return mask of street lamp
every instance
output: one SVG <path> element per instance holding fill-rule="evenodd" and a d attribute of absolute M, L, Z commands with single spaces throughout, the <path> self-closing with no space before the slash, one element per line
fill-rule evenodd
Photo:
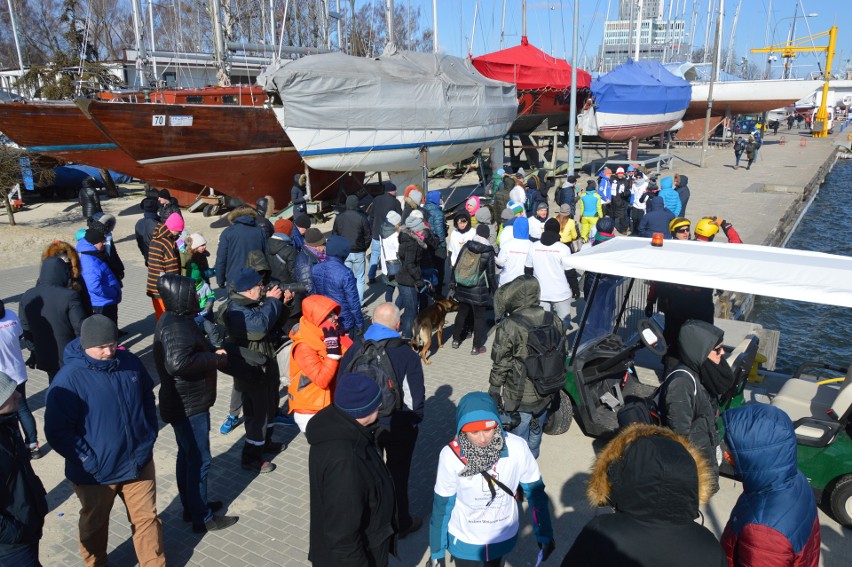
<path fill-rule="evenodd" d="M 783 21 L 788 20 L 795 20 L 798 16 L 790 16 L 779 19 L 773 27 L 770 44 L 770 47 L 774 46 L 774 41 L 775 33 L 779 24 Z M 771 64 L 773 60 L 777 60 L 777 57 L 773 56 L 770 50 L 767 60 L 766 75 L 766 79 L 771 79 Z M 819 13 L 809 13 L 802 16 L 805 18 L 811 18 L 818 17 Z M 788 46 L 792 38 L 787 42 Z"/>

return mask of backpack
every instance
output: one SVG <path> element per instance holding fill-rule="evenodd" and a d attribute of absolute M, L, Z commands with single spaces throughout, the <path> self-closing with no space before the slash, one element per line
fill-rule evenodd
<path fill-rule="evenodd" d="M 365 340 L 360 351 L 346 368 L 346 373 L 357 373 L 369 376 L 380 386 L 382 401 L 379 407 L 379 417 L 386 417 L 402 407 L 402 390 L 386 351 L 387 347 L 396 347 L 406 343 L 402 338 L 393 338 L 379 341 Z"/>
<path fill-rule="evenodd" d="M 480 266 L 481 253 L 474 252 L 466 245 L 461 251 L 457 260 L 453 273 L 454 281 L 459 285 L 466 287 L 475 287 L 485 275 Z"/>
<path fill-rule="evenodd" d="M 631 424 L 638 423 L 656 425 L 660 426 L 663 425 L 663 404 L 661 398 L 663 387 L 676 372 L 685 372 L 694 380 L 694 393 L 693 412 L 694 408 L 695 398 L 697 398 L 697 383 L 694 376 L 690 373 L 683 370 L 675 370 L 669 374 L 651 396 L 647 397 L 642 397 L 634 396 L 630 400 L 625 402 L 624 406 L 617 411 L 617 418 L 619 429 Z"/>
<path fill-rule="evenodd" d="M 741 140 L 739 140 L 734 144 L 734 149 L 735 153 L 741 153 L 745 151 L 745 141 Z"/>
<path fill-rule="evenodd" d="M 527 356 L 524 362 L 528 379 L 531 381 L 538 395 L 542 397 L 557 393 L 563 388 L 565 382 L 566 336 L 553 325 L 554 319 L 553 313 L 547 311 L 542 324 L 537 326 L 521 316 L 515 315 L 509 316 L 527 330 Z"/>

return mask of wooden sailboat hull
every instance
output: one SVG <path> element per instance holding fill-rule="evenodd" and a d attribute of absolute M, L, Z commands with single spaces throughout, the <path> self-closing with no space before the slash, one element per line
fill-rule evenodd
<path fill-rule="evenodd" d="M 197 194 L 203 187 L 193 182 L 166 174 L 154 168 L 147 168 L 140 164 L 98 129 L 80 110 L 74 103 L 57 101 L 53 102 L 21 102 L 0 104 L 0 131 L 20 146 L 30 151 L 67 161 L 120 172 L 142 180 L 156 187 L 180 190 Z"/>
<path fill-rule="evenodd" d="M 559 128 L 568 125 L 570 118 L 570 89 L 559 90 L 549 89 L 538 89 L 518 91 L 518 115 L 507 134 L 518 134 L 527 133 L 537 130 L 546 121 L 546 128 Z M 578 114 L 584 105 L 589 95 L 588 89 L 578 89 L 577 94 L 577 102 Z"/>
<path fill-rule="evenodd" d="M 251 204 L 264 195 L 272 195 L 279 207 L 288 204 L 294 175 L 305 172 L 302 160 L 271 110 L 265 107 L 129 103 L 114 104 L 80 99 L 78 104 L 97 126 L 131 156 L 145 166 L 153 166 L 172 175 L 214 188 L 218 192 Z M 312 176 L 313 199 L 321 199 L 323 192 L 338 186 L 332 182 L 340 175 Z"/>

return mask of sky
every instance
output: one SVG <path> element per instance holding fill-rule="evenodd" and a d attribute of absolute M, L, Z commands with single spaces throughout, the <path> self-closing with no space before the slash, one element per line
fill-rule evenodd
<path fill-rule="evenodd" d="M 785 41 L 793 21 L 792 17 L 798 5 L 798 16 L 795 37 L 799 38 L 827 30 L 833 25 L 838 25 L 838 38 L 833 71 L 843 71 L 852 56 L 852 4 L 850 0 L 725 0 L 723 47 L 728 48 L 737 4 L 741 4 L 734 47 L 737 58 L 746 56 L 763 70 L 768 55 L 747 53 L 749 49 L 770 45 L 773 32 L 776 44 Z M 580 67 L 586 68 L 599 51 L 609 4 L 611 19 L 617 19 L 619 0 L 527 0 L 527 33 L 530 43 L 550 54 L 570 60 L 571 53 L 574 1 L 579 1 L 580 18 L 578 61 Z M 438 35 L 441 52 L 463 56 L 470 52 L 475 56 L 500 50 L 503 0 L 438 0 Z M 506 7 L 503 48 L 520 44 L 522 24 L 522 0 L 505 0 Z M 687 30 L 691 29 L 689 17 L 694 2 L 698 10 L 694 46 L 703 46 L 709 1 L 718 6 L 719 0 L 676 0 L 675 6 L 687 6 Z M 793 63 L 794 76 L 803 77 L 818 70 L 817 61 L 824 65 L 825 53 L 800 55 Z M 397 8 L 420 7 L 423 26 L 432 27 L 432 0 L 393 0 Z M 827 37 L 815 41 L 814 45 L 828 45 Z M 782 65 L 781 61 L 773 63 L 773 70 L 777 72 Z M 819 15 L 802 20 L 802 14 L 815 14 Z M 474 13 L 478 5 L 478 16 L 474 30 Z M 669 0 L 665 1 L 664 12 L 668 13 Z"/>

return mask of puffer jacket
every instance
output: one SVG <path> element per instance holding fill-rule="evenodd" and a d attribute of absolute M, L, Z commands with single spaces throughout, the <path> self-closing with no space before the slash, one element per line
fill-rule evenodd
<path fill-rule="evenodd" d="M 20 319 L 25 339 L 32 342 L 36 356 L 36 367 L 47 372 L 56 373 L 62 365 L 65 346 L 80 334 L 82 321 L 87 316 L 77 293 L 68 287 L 71 277 L 70 265 L 59 257 L 51 256 L 43 261 L 36 286 L 26 291 L 21 299 L 20 312 Z"/>
<path fill-rule="evenodd" d="M 659 197 L 663 199 L 664 204 L 667 209 L 672 212 L 675 217 L 680 216 L 682 206 L 680 198 L 678 194 L 673 187 L 673 179 L 670 177 L 665 177 L 660 180 L 660 188 Z"/>
<path fill-rule="evenodd" d="M 349 252 L 348 242 L 343 237 L 333 236 L 328 239 L 326 250 L 328 256 L 326 261 L 312 266 L 312 276 L 314 287 L 313 293 L 325 296 L 335 301 L 340 307 L 340 321 L 343 328 L 347 330 L 364 328 L 364 320 L 361 311 L 355 276 L 352 271 L 343 263 Z"/>
<path fill-rule="evenodd" d="M 154 359 L 160 379 L 159 404 L 160 415 L 165 423 L 172 423 L 206 411 L 215 403 L 216 395 L 217 363 L 218 358 L 207 339 L 194 320 L 194 316 L 200 310 L 195 288 L 195 283 L 192 279 L 168 273 L 158 281 L 159 294 L 164 303 L 165 312 L 157 322 L 153 342 Z"/>
<path fill-rule="evenodd" d="M 401 227 L 399 232 L 398 243 L 399 241 L 398 258 L 400 262 L 400 270 L 396 278 L 397 283 L 404 286 L 413 287 L 422 279 L 421 267 L 427 253 L 427 245 L 425 241 L 405 227 Z"/>
<path fill-rule="evenodd" d="M 293 341 L 290 357 L 290 383 L 288 387 L 289 404 L 290 410 L 302 413 L 315 413 L 330 404 L 332 399 L 333 382 L 337 375 L 340 359 L 331 357 L 327 354 L 323 331 L 320 327 L 332 312 L 339 314 L 341 308 L 333 300 L 321 295 L 310 295 L 303 301 L 302 310 L 303 314 L 298 325 L 291 331 L 290 337 Z M 345 353 L 352 342 L 347 339 L 341 339 L 342 352 Z"/>
<path fill-rule="evenodd" d="M 77 251 L 80 258 L 82 273 L 92 306 L 99 307 L 121 303 L 122 294 L 121 284 L 109 266 L 104 252 L 99 250 L 85 239 L 77 241 Z"/>
<path fill-rule="evenodd" d="M 720 439 L 716 424 L 716 416 L 717 410 L 714 401 L 702 383 L 700 373 L 701 367 L 712 349 L 722 341 L 723 335 L 721 330 L 706 322 L 691 320 L 684 324 L 681 328 L 678 342 L 681 362 L 672 373 L 667 376 L 661 388 L 661 399 L 663 407 L 663 424 L 672 429 L 676 433 L 687 438 L 691 444 L 702 452 L 711 466 L 716 466 L 716 449 L 720 443 Z"/>
<path fill-rule="evenodd" d="M 429 192 L 426 203 L 423 208 L 427 211 L 428 215 L 426 220 L 429 224 L 430 228 L 432 232 L 439 242 L 439 248 L 446 248 L 447 229 L 445 215 L 439 204 L 429 200 L 433 193 L 437 194 L 440 199 L 438 192 Z"/>
<path fill-rule="evenodd" d="M 460 258 L 466 248 L 472 252 L 480 255 L 479 262 L 479 272 L 485 276 L 480 278 L 477 284 L 470 287 L 456 284 L 454 297 L 458 302 L 474 305 L 488 305 L 491 301 L 492 293 L 498 288 L 495 272 L 496 266 L 495 262 L 496 256 L 494 249 L 490 244 L 485 244 L 474 239 L 465 243 L 459 254 Z M 455 282 L 455 271 L 458 266 L 458 261 L 453 270 L 453 282 Z"/>
<path fill-rule="evenodd" d="M 270 266 L 272 279 L 284 283 L 293 283 L 296 281 L 295 276 L 297 253 L 296 249 L 293 245 L 292 240 L 287 234 L 275 233 L 267 242 L 267 260 Z"/>
<path fill-rule="evenodd" d="M 587 489 L 587 496 L 591 506 L 612 506 L 616 513 L 596 515 L 582 530 L 561 563 L 563 567 L 596 567 L 628 565 L 635 567 L 724 567 L 726 563 L 722 547 L 710 530 L 694 521 L 699 515 L 699 505 L 707 502 L 712 494 L 713 476 L 701 453 L 680 437 L 662 427 L 641 424 L 629 426 L 607 444 L 594 463 Z"/>
<path fill-rule="evenodd" d="M 67 479 L 76 484 L 114 484 L 135 479 L 153 457 L 153 448 L 159 429 L 152 380 L 145 367 L 137 357 L 125 350 L 119 349 L 113 359 L 104 361 L 92 359 L 86 355 L 78 337 L 66 346 L 64 356 L 65 364 L 54 379 L 47 392 L 44 426 L 45 435 L 52 448 L 65 458 L 65 474 Z"/>
<path fill-rule="evenodd" d="M 675 218 L 675 214 L 666 207 L 662 198 L 660 196 L 649 198 L 646 203 L 646 213 L 642 218 L 639 225 L 639 235 L 642 237 L 651 238 L 654 233 L 661 233 L 664 239 L 671 239 L 671 234 L 669 228 L 669 223 Z"/>
<path fill-rule="evenodd" d="M 215 266 L 217 284 L 221 287 L 232 281 L 236 273 L 245 266 L 249 252 L 259 250 L 265 254 L 267 250 L 267 238 L 262 228 L 259 227 L 257 222 L 258 214 L 252 207 L 244 206 L 233 210 L 227 217 L 232 224 L 221 233 L 218 245 Z"/>
<path fill-rule="evenodd" d="M 305 245 L 298 249 L 295 265 L 295 276 L 298 282 L 306 286 L 308 294 L 314 294 L 315 290 L 312 273 L 313 267 L 326 260 L 325 256 L 321 256 L 313 249 L 307 245 Z"/>
<path fill-rule="evenodd" d="M 266 387 L 267 383 L 279 381 L 279 375 L 276 358 L 276 350 L 270 334 L 277 324 L 284 306 L 280 300 L 272 297 L 266 297 L 262 300 L 252 300 L 231 289 L 227 303 L 221 311 L 221 320 L 226 330 L 226 342 L 251 350 L 265 360 L 262 366 L 253 366 L 251 371 L 234 375 L 234 388 L 241 392 Z"/>
<path fill-rule="evenodd" d="M 679 176 L 679 182 L 675 189 L 681 201 L 681 210 L 678 216 L 687 217 L 687 206 L 691 193 L 688 184 L 688 176 L 681 174 Z"/>
<path fill-rule="evenodd" d="M 581 195 L 577 205 L 577 213 L 582 217 L 603 217 L 602 206 L 602 200 L 599 194 L 592 190 L 587 190 Z"/>
<path fill-rule="evenodd" d="M 159 292 L 157 286 L 157 281 L 162 274 L 180 274 L 181 262 L 176 243 L 177 237 L 163 224 L 157 228 L 149 246 L 148 265 L 148 271 L 146 283 L 146 294 L 151 297 L 159 297 Z"/>
<path fill-rule="evenodd" d="M 818 567 L 820 556 L 820 529 L 815 497 L 806 477 L 797 469 L 797 446 L 794 428 L 790 419 L 782 410 L 767 404 L 750 404 L 726 411 L 723 415 L 726 442 L 743 485 L 743 492 L 733 509 L 722 536 L 722 544 L 727 556 L 729 567 L 744 565 L 759 567 L 782 565 L 794 567 Z"/>
<path fill-rule="evenodd" d="M 92 314 L 91 303 L 82 273 L 82 268 L 79 255 L 74 246 L 66 242 L 58 240 L 55 240 L 46 247 L 41 256 L 42 263 L 47 258 L 53 256 L 58 256 L 69 263 L 71 270 L 71 279 L 69 287 L 77 292 L 83 305 L 84 310 L 87 316 Z"/>
<path fill-rule="evenodd" d="M 332 234 L 344 237 L 350 244 L 350 251 L 356 253 L 365 252 L 371 245 L 371 227 L 366 215 L 359 210 L 359 203 L 357 195 L 349 195 L 346 200 L 345 209 L 343 212 L 337 215 L 332 230 Z"/>
<path fill-rule="evenodd" d="M 349 415 L 332 405 L 319 412 L 307 425 L 306 438 L 310 446 L 309 458 L 310 506 L 309 560 L 314 567 L 378 567 L 387 565 L 387 554 L 396 552 L 397 516 L 393 481 L 377 447 L 373 429 L 361 425 Z"/>
<path fill-rule="evenodd" d="M 304 174 L 295 174 L 293 186 L 291 189 L 291 202 L 293 205 L 293 215 L 305 213 L 307 209 L 306 204 L 307 201 L 306 196 L 307 194 L 305 190 L 306 188 L 299 184 L 299 179 Z"/>
<path fill-rule="evenodd" d="M 522 275 L 506 285 L 499 288 L 495 295 L 495 316 L 499 318 L 504 314 L 510 315 L 500 320 L 495 329 L 495 339 L 491 354 L 493 364 L 489 379 L 492 389 L 500 391 L 505 410 L 511 412 L 518 411 L 523 412 L 538 413 L 552 401 L 553 395 L 543 397 L 539 396 L 527 375 L 525 364 L 527 353 L 527 338 L 530 326 L 539 326 L 544 324 L 546 313 L 539 305 L 540 291 L 539 283 L 534 276 Z M 552 317 L 552 325 L 558 329 L 560 334 L 564 333 L 564 327 L 559 317 Z M 519 322 L 520 317 L 528 322 L 528 326 Z"/>
<path fill-rule="evenodd" d="M 34 472 L 30 462 L 29 453 L 21 437 L 16 413 L 0 415 L 0 512 L 0 563 L 8 564 L 4 557 L 33 545 L 37 546 L 42 534 L 44 519 L 48 511 L 45 489 L 40 479 Z"/>
<path fill-rule="evenodd" d="M 88 219 L 92 218 L 95 214 L 103 212 L 98 193 L 96 187 L 82 187 L 79 192 L 79 201 L 82 208 L 82 213 L 84 218 Z"/>

